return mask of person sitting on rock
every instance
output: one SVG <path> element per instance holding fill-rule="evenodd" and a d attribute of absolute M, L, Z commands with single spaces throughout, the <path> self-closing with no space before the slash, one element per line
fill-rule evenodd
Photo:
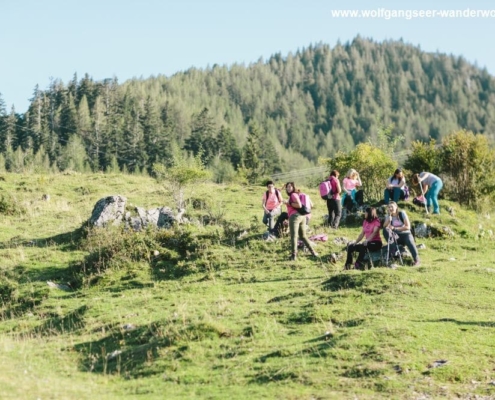
<path fill-rule="evenodd" d="M 385 204 L 389 204 L 390 199 L 391 200 L 397 203 L 399 200 L 403 200 L 405 197 L 404 189 L 406 184 L 406 181 L 402 169 L 398 168 L 395 171 L 393 176 L 387 179 L 386 188 L 384 192 L 384 200 Z"/>
<path fill-rule="evenodd" d="M 262 199 L 262 206 L 264 211 L 263 220 L 262 218 L 263 224 L 267 225 L 269 231 L 273 230 L 275 225 L 276 217 L 281 214 L 281 206 L 283 203 L 283 199 L 281 194 L 279 190 L 275 188 L 273 181 L 268 181 L 266 187 L 267 185 L 267 191 L 263 194 Z"/>

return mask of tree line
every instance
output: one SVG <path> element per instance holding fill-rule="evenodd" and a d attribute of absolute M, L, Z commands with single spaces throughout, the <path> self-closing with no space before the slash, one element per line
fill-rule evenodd
<path fill-rule="evenodd" d="M 45 90 L 35 87 L 28 110 L 23 115 L 8 109 L 0 95 L 0 167 L 9 171 L 70 169 L 88 171 L 124 170 L 135 173 L 151 172 L 155 163 L 170 164 L 173 157 L 172 148 L 176 147 L 200 157 L 220 181 L 240 172 L 254 180 L 263 175 L 313 166 L 322 157 L 332 157 L 339 151 L 351 151 L 357 144 L 376 139 L 381 126 L 391 126 L 391 137 L 401 137 L 393 151 L 408 147 L 415 141 L 439 140 L 462 128 L 491 139 L 495 138 L 495 79 L 487 71 L 469 63 L 463 57 L 425 52 L 417 47 L 398 41 L 375 42 L 358 36 L 354 41 L 332 47 L 319 43 L 286 55 L 276 54 L 248 65 L 213 66 L 202 69 L 192 68 L 169 77 L 163 76 L 129 80 L 121 84 L 116 78 L 95 81 L 87 74 L 80 80 L 76 74 L 68 84 L 54 78 Z"/>

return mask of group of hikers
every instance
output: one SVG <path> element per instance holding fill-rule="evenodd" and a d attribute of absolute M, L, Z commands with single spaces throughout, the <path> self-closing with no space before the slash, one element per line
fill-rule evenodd
<path fill-rule="evenodd" d="M 417 248 L 411 230 L 411 224 L 405 211 L 398 209 L 398 200 L 407 200 L 409 192 L 402 169 L 398 168 L 391 177 L 387 179 L 384 191 L 384 201 L 387 206 L 387 214 L 382 224 L 378 217 L 376 207 L 365 207 L 362 229 L 355 241 L 350 242 L 347 246 L 347 256 L 344 269 L 363 269 L 366 252 L 380 251 L 383 246 L 380 233 L 381 227 L 386 244 L 394 244 L 392 255 L 400 257 L 399 245 L 406 246 L 411 254 L 414 266 L 420 265 Z M 268 228 L 269 234 L 279 237 L 284 226 L 288 223 L 290 235 L 291 249 L 290 260 L 297 260 L 298 242 L 302 242 L 314 257 L 318 256 L 307 236 L 307 229 L 310 221 L 313 204 L 308 196 L 298 189 L 293 182 L 287 182 L 280 190 L 275 187 L 273 181 L 267 181 L 267 191 L 262 195 L 263 217 L 263 222 Z M 347 173 L 341 184 L 339 180 L 339 171 L 333 170 L 325 181 L 320 184 L 320 195 L 326 202 L 328 213 L 327 225 L 334 229 L 338 229 L 342 213 L 343 205 L 347 202 L 356 205 L 363 201 L 357 198 L 362 194 L 362 182 L 358 172 L 354 169 L 350 169 Z M 437 176 L 427 171 L 412 175 L 413 184 L 419 185 L 427 210 L 433 205 L 433 214 L 440 214 L 438 199 L 439 193 L 443 186 L 442 180 Z M 356 251 L 359 255 L 353 264 L 353 255 Z M 284 201 L 281 190 L 289 197 Z M 288 212 L 282 212 L 282 205 L 286 206 Z"/>

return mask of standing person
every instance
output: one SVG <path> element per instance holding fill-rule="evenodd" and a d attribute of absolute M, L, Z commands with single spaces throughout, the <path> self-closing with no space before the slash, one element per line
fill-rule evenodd
<path fill-rule="evenodd" d="M 281 206 L 283 203 L 283 199 L 279 190 L 275 188 L 273 181 L 267 181 L 267 190 L 262 197 L 262 206 L 264 210 L 263 220 L 263 224 L 267 225 L 269 230 L 272 231 L 274 228 L 276 217 L 281 214 Z"/>
<path fill-rule="evenodd" d="M 298 211 L 301 207 L 301 202 L 299 196 L 300 191 L 296 189 L 294 182 L 288 182 L 285 186 L 288 199 L 286 202 L 289 219 L 289 225 L 291 240 L 291 253 L 290 260 L 297 260 L 298 236 L 310 251 L 313 256 L 319 256 L 313 249 L 306 235 L 306 216 L 299 213 Z"/>
<path fill-rule="evenodd" d="M 387 180 L 386 184 L 386 188 L 384 192 L 384 198 L 385 204 L 388 204 L 391 198 L 396 204 L 400 199 L 404 199 L 405 197 L 404 189 L 406 182 L 402 169 L 398 168 L 394 171 L 394 175 Z"/>
<path fill-rule="evenodd" d="M 343 188 L 342 205 L 344 205 L 345 200 L 346 196 L 351 196 L 353 202 L 355 205 L 356 201 L 355 197 L 357 191 L 356 187 L 361 187 L 362 183 L 358 172 L 354 169 L 350 169 L 347 173 L 346 177 L 343 180 Z"/>
<path fill-rule="evenodd" d="M 443 181 L 437 176 L 431 173 L 427 172 L 422 172 L 419 174 L 415 174 L 412 181 L 415 185 L 419 183 L 422 187 L 422 192 L 426 198 L 427 204 L 428 210 L 432 204 L 433 206 L 433 214 L 440 214 L 440 208 L 438 200 L 438 196 L 440 191 L 443 187 Z"/>
<path fill-rule="evenodd" d="M 368 206 L 365 211 L 363 226 L 361 232 L 355 241 L 350 243 L 347 248 L 347 257 L 345 267 L 346 270 L 352 268 L 353 252 L 358 252 L 358 256 L 353 268 L 362 270 L 363 266 L 362 262 L 364 258 L 366 250 L 375 251 L 381 249 L 382 245 L 380 234 L 381 223 L 377 215 L 376 209 Z M 364 240 L 361 244 L 359 243 L 364 237 Z"/>
<path fill-rule="evenodd" d="M 400 211 L 397 204 L 391 200 L 388 205 L 388 214 L 385 219 L 383 225 L 383 233 L 386 240 L 389 241 L 390 235 L 397 235 L 397 243 L 404 245 L 408 248 L 413 258 L 413 266 L 420 266 L 420 261 L 414 239 L 412 235 L 410 222 L 405 211 Z M 401 250 L 397 249 L 395 250 L 399 251 Z"/>
<path fill-rule="evenodd" d="M 332 193 L 331 197 L 327 200 L 328 218 L 328 223 L 332 228 L 337 229 L 339 225 L 342 212 L 342 205 L 340 200 L 341 186 L 338 178 L 340 173 L 336 170 L 333 170 L 330 175 L 329 179 L 331 187 Z"/>

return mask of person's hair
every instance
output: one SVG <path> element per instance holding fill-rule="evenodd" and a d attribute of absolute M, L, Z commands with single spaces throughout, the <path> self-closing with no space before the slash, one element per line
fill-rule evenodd
<path fill-rule="evenodd" d="M 367 207 L 365 210 L 366 216 L 365 220 L 368 222 L 371 222 L 377 219 L 378 219 L 376 208 L 372 207 Z"/>
<path fill-rule="evenodd" d="M 270 180 L 266 182 L 266 186 L 270 185 L 274 185 L 274 182 L 271 180 Z"/>
<path fill-rule="evenodd" d="M 339 175 L 339 171 L 337 170 L 332 170 L 330 176 L 338 177 Z"/>
<path fill-rule="evenodd" d="M 295 182 L 287 182 L 284 187 L 287 192 L 287 187 L 290 183 L 291 186 L 292 184 L 293 190 L 294 188 L 293 193 L 299 193 L 300 191 L 301 190 L 297 189 L 294 183 Z"/>
<path fill-rule="evenodd" d="M 413 175 L 412 180 L 413 184 L 416 185 L 419 183 L 419 173 L 418 175 L 417 173 Z"/>
<path fill-rule="evenodd" d="M 397 203 L 393 201 L 389 201 L 388 205 L 387 206 L 387 207 L 391 205 L 395 205 L 396 207 L 397 214 L 399 212 L 399 208 Z"/>
<path fill-rule="evenodd" d="M 349 169 L 349 171 L 347 173 L 346 177 L 352 179 L 353 176 L 357 176 L 358 174 L 356 170 L 354 169 Z"/>
<path fill-rule="evenodd" d="M 391 176 L 390 180 L 392 183 L 395 179 L 398 182 L 400 182 L 400 179 L 396 176 L 399 174 L 403 172 L 401 168 L 397 168 L 394 173 L 392 177 Z"/>

